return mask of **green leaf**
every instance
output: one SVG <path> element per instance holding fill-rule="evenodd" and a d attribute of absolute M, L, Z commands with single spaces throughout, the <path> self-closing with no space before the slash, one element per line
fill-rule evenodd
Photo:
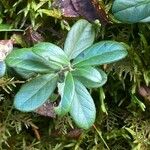
<path fill-rule="evenodd" d="M 63 91 L 59 93 L 61 94 L 61 100 L 58 106 L 58 107 L 55 108 L 55 112 L 59 115 L 63 116 L 64 115 L 70 111 L 71 104 L 73 99 L 75 89 L 74 82 L 72 75 L 70 72 L 68 72 L 65 79 L 64 84 L 62 86 L 60 91 Z"/>
<path fill-rule="evenodd" d="M 75 86 L 75 92 L 71 107 L 70 112 L 71 115 L 76 124 L 81 128 L 86 129 L 90 128 L 93 124 L 95 120 L 96 112 L 95 106 L 92 98 L 87 90 L 82 84 L 82 83 L 77 80 L 74 80 Z"/>
<path fill-rule="evenodd" d="M 25 79 L 28 79 L 37 75 L 37 72 L 33 71 L 34 70 L 29 70 L 18 68 L 13 68 L 15 72 L 16 72 L 22 77 Z"/>
<path fill-rule="evenodd" d="M 84 83 L 82 84 L 89 88 L 99 87 L 103 85 L 107 80 L 107 77 L 105 73 L 101 70 L 101 72 L 94 68 L 95 67 L 88 66 L 84 66 L 86 67 L 82 67 L 76 68 L 73 72 L 73 76 L 81 82 Z"/>
<path fill-rule="evenodd" d="M 56 9 L 51 10 L 53 9 L 38 9 L 38 12 L 41 13 L 46 14 L 44 15 L 50 16 L 56 18 L 61 19 L 62 16 L 60 11 Z"/>
<path fill-rule="evenodd" d="M 127 55 L 126 47 L 125 44 L 113 41 L 104 41 L 97 43 L 88 48 L 84 51 L 76 58 L 74 59 L 73 64 L 74 66 L 79 67 L 84 66 L 99 65 L 111 63 L 119 60 L 123 58 Z"/>
<path fill-rule="evenodd" d="M 32 52 L 32 49 L 30 48 L 23 48 L 21 49 L 14 50 L 7 56 L 6 61 L 7 65 L 14 68 L 20 75 L 24 75 L 25 76 L 29 74 L 42 73 L 46 73 L 51 72 L 55 69 L 60 69 L 60 66 L 54 65 L 51 63 L 45 60 L 41 57 Z"/>
<path fill-rule="evenodd" d="M 119 20 L 126 23 L 130 23 L 145 22 L 150 22 L 150 0 L 115 0 L 113 4 L 112 10 L 114 14 L 115 17 Z"/>
<path fill-rule="evenodd" d="M 51 43 L 46 42 L 42 42 L 37 44 L 33 47 L 33 52 L 37 54 L 42 57 L 48 61 L 52 61 L 58 63 L 62 65 L 68 65 L 70 63 L 68 58 L 67 56 L 61 48 Z"/>
<path fill-rule="evenodd" d="M 102 80 L 100 84 L 99 83 L 99 87 L 103 86 L 107 81 L 107 75 L 103 70 L 99 69 L 98 70 L 102 77 Z"/>
<path fill-rule="evenodd" d="M 5 74 L 6 69 L 6 65 L 4 61 L 0 61 L 0 78 L 4 76 Z"/>
<path fill-rule="evenodd" d="M 38 77 L 35 78 L 22 86 L 18 93 L 16 95 L 14 101 L 14 105 L 18 110 L 26 112 L 32 111 L 36 109 L 42 105 L 50 96 L 53 92 L 56 87 L 58 78 L 59 77 L 53 74 L 45 74 L 47 75 L 42 75 Z"/>
<path fill-rule="evenodd" d="M 78 55 L 84 50 L 93 44 L 95 36 L 95 32 L 93 26 L 92 28 L 92 24 L 85 20 L 81 19 L 82 20 L 77 21 L 73 26 L 69 32 L 66 39 L 65 43 L 64 48 L 65 53 L 68 55 L 69 59 L 73 59 L 74 58 Z"/>
<path fill-rule="evenodd" d="M 150 16 L 146 18 L 145 18 L 139 22 L 150 22 Z"/>
<path fill-rule="evenodd" d="M 13 31 L 23 31 L 25 30 L 17 29 L 13 29 L 10 25 L 6 24 L 0 24 L 0 32 L 4 32 Z"/>

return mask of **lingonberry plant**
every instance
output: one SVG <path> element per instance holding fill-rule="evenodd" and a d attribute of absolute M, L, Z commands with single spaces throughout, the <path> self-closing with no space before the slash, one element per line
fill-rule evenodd
<path fill-rule="evenodd" d="M 92 25 L 88 21 L 81 19 L 74 24 L 67 36 L 64 46 L 64 50 L 57 46 L 51 43 L 45 42 L 39 43 L 34 46 L 29 48 L 25 48 L 14 50 L 7 56 L 6 61 L 7 65 L 11 67 L 24 78 L 31 78 L 28 82 L 23 85 L 16 95 L 14 99 L 14 105 L 17 109 L 21 111 L 28 112 L 35 110 L 48 100 L 48 99 L 57 87 L 61 98 L 59 105 L 55 107 L 55 111 L 57 114 L 62 116 L 69 113 L 77 125 L 83 129 L 87 129 L 92 126 L 95 120 L 96 110 L 93 100 L 87 89 L 88 88 L 94 88 L 102 86 L 107 80 L 107 76 L 100 68 L 96 68 L 97 66 L 114 62 L 119 60 L 123 58 L 127 55 L 126 47 L 124 43 L 113 41 L 103 41 L 93 44 L 95 36 L 95 31 Z"/>
<path fill-rule="evenodd" d="M 125 23 L 131 23 L 129 24 L 133 23 L 144 22 L 142 23 L 146 22 L 150 22 L 150 0 L 132 0 L 134 1 L 128 0 L 116 0 L 113 2 L 112 11 L 113 13 L 116 18 L 117 19 L 122 22 Z"/>

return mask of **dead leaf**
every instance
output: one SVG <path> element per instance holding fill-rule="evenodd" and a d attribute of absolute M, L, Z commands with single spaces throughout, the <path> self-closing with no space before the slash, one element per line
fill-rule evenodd
<path fill-rule="evenodd" d="M 42 35 L 38 32 L 34 30 L 30 25 L 25 31 L 24 37 L 26 42 L 30 45 L 32 44 L 36 44 L 36 43 L 44 41 L 44 39 Z"/>
<path fill-rule="evenodd" d="M 67 137 L 73 139 L 77 139 L 81 136 L 82 132 L 82 130 L 80 129 L 75 129 L 71 130 L 71 131 L 67 133 Z"/>
<path fill-rule="evenodd" d="M 11 40 L 0 40 L 0 61 L 4 61 L 6 57 L 13 49 L 13 41 Z"/>
<path fill-rule="evenodd" d="M 54 111 L 54 106 L 52 102 L 47 101 L 47 102 L 42 105 L 42 106 L 35 110 L 36 113 L 43 116 L 53 118 L 57 117 L 56 116 L 56 115 Z"/>
<path fill-rule="evenodd" d="M 149 100 L 150 102 L 150 87 L 143 85 L 144 86 L 140 86 L 138 90 L 139 94 L 144 98 Z"/>

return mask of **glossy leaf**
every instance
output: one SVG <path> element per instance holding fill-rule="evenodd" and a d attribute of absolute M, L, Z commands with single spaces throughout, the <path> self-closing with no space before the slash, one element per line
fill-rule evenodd
<path fill-rule="evenodd" d="M 46 42 L 42 42 L 37 44 L 33 47 L 33 52 L 34 52 L 48 61 L 52 61 L 63 65 L 68 65 L 69 63 L 68 57 L 67 56 L 61 48 L 51 43 Z"/>
<path fill-rule="evenodd" d="M 107 77 L 105 73 L 103 72 L 103 74 L 101 74 L 102 71 L 100 72 L 96 69 L 95 68 L 90 66 L 85 66 L 87 67 L 82 67 L 76 68 L 73 72 L 73 76 L 81 82 L 84 83 L 82 84 L 89 88 L 99 87 L 103 85 L 106 81 L 107 80 L 106 76 Z"/>
<path fill-rule="evenodd" d="M 59 93 L 61 94 L 61 100 L 58 106 L 58 107 L 55 108 L 55 112 L 59 115 L 63 116 L 64 115 L 70 111 L 71 104 L 73 99 L 74 93 L 75 92 L 74 81 L 71 73 L 67 73 L 62 89 L 59 91 L 63 91 Z"/>
<path fill-rule="evenodd" d="M 13 51 L 7 56 L 6 61 L 7 65 L 14 68 L 20 75 L 30 74 L 39 73 L 47 73 L 53 71 L 51 70 L 55 70 L 51 68 L 59 69 L 60 67 L 61 66 L 54 65 L 51 63 L 45 60 L 41 57 L 32 52 L 32 49 L 28 48 L 21 48 L 23 49 L 18 49 Z"/>
<path fill-rule="evenodd" d="M 77 66 L 79 67 L 84 66 L 99 65 L 111 63 L 119 60 L 125 57 L 127 54 L 126 48 L 124 44 L 118 42 L 112 41 L 105 41 L 97 43 L 92 46 L 88 48 L 84 51 L 73 61 L 73 65 L 77 67 Z"/>
<path fill-rule="evenodd" d="M 4 76 L 5 74 L 6 69 L 6 65 L 4 61 L 0 61 L 0 78 Z"/>
<path fill-rule="evenodd" d="M 52 74 L 47 74 L 35 78 L 22 86 L 18 93 L 16 95 L 14 101 L 14 105 L 18 110 L 26 112 L 32 111 L 36 109 L 42 105 L 50 96 L 53 92 L 56 87 L 57 83 L 57 81 L 58 77 L 56 75 Z"/>
<path fill-rule="evenodd" d="M 71 107 L 70 112 L 71 115 L 76 124 L 81 128 L 86 129 L 90 128 L 93 124 L 95 120 L 96 112 L 95 106 L 92 98 L 87 90 L 83 85 L 82 83 L 77 80 L 75 80 L 75 92 Z"/>
<path fill-rule="evenodd" d="M 25 79 L 28 79 L 37 75 L 37 72 L 32 70 L 30 70 L 19 68 L 13 68 L 15 72 L 16 72 L 22 77 Z"/>
<path fill-rule="evenodd" d="M 82 19 L 78 21 L 77 20 L 77 24 L 76 22 L 71 29 L 68 34 L 65 42 L 64 49 L 65 53 L 68 55 L 69 59 L 73 59 L 74 58 L 78 55 L 84 50 L 93 44 L 93 43 L 95 36 L 95 32 L 93 27 L 91 26 L 93 25 L 88 22 L 88 21 Z"/>
<path fill-rule="evenodd" d="M 112 10 L 114 14 L 115 17 L 119 20 L 126 23 L 130 23 L 145 22 L 150 22 L 150 0 L 115 0 L 113 4 Z"/>
<path fill-rule="evenodd" d="M 103 86 L 107 81 L 107 75 L 103 70 L 99 69 L 98 70 L 102 77 L 102 80 L 100 84 L 99 83 L 99 87 Z"/>

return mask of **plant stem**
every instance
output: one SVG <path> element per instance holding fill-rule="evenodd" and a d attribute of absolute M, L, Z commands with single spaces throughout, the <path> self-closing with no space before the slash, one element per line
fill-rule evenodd
<path fill-rule="evenodd" d="M 110 150 L 110 149 L 102 136 L 102 133 L 97 129 L 95 125 L 93 125 L 94 128 L 103 142 L 105 146 L 106 146 L 108 150 Z"/>

